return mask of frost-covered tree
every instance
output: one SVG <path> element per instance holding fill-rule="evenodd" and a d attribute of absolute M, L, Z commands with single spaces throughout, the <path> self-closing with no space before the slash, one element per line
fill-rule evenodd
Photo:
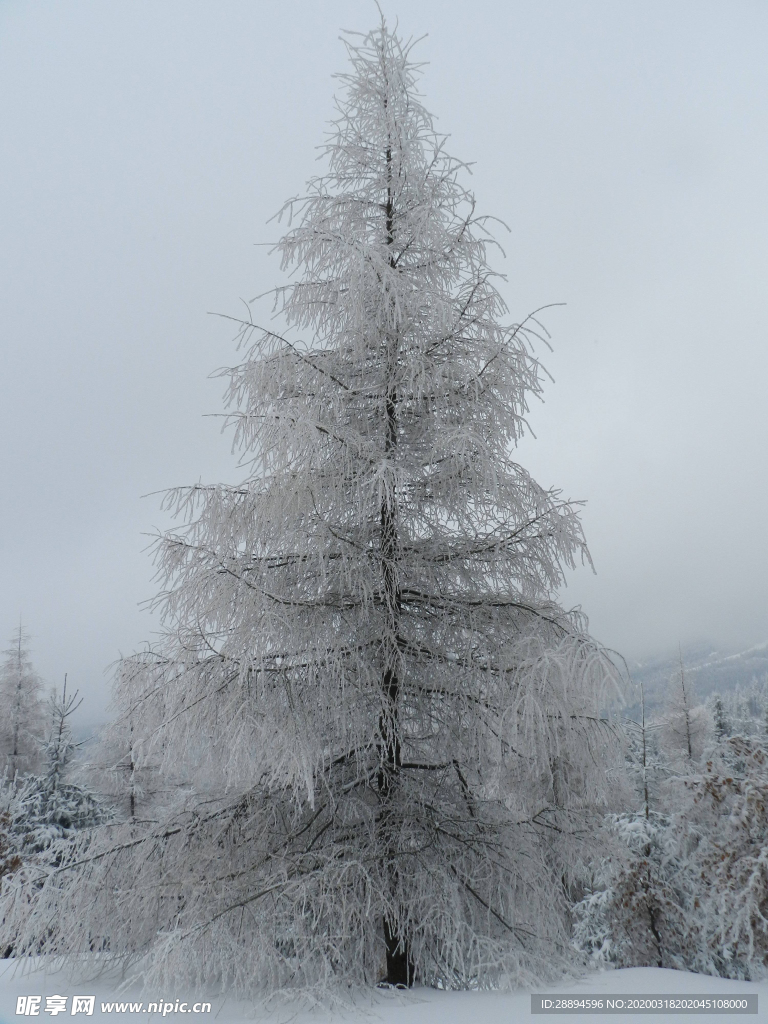
<path fill-rule="evenodd" d="M 109 815 L 94 797 L 70 778 L 73 757 L 77 746 L 72 739 L 69 718 L 78 706 L 77 695 L 66 696 L 66 678 L 62 695 L 52 692 L 48 704 L 48 726 L 42 745 L 44 754 L 41 774 L 5 776 L 0 780 L 0 887 L 12 879 L 14 891 L 24 893 L 23 899 L 33 899 L 47 877 L 67 859 L 74 837 L 82 831 L 93 828 L 108 820 Z M 12 929 L 7 927 L 0 907 L 0 956 L 6 958 L 15 954 L 17 949 Z"/>
<path fill-rule="evenodd" d="M 17 850 L 12 827 L 12 820 L 7 807 L 8 801 L 3 798 L 8 787 L 6 782 L 0 789 L 0 884 L 2 884 L 2 877 L 15 871 L 21 866 L 21 859 Z"/>
<path fill-rule="evenodd" d="M 715 735 L 702 757 L 697 756 L 709 732 L 704 727 L 709 713 L 693 703 L 690 688 L 679 698 L 671 729 L 669 707 L 662 720 L 662 764 L 666 756 L 665 780 L 650 800 L 639 791 L 637 801 L 643 810 L 607 818 L 604 828 L 610 855 L 603 860 L 592 892 L 575 907 L 575 942 L 596 961 L 623 967 L 651 964 L 748 979 L 764 977 L 768 958 L 768 753 L 762 728 L 765 688 L 755 681 L 750 687 L 714 697 L 710 703 Z"/>
<path fill-rule="evenodd" d="M 40 755 L 39 743 L 44 731 L 44 705 L 41 698 L 42 684 L 33 667 L 30 653 L 29 634 L 20 624 L 13 634 L 4 655 L 4 660 L 0 666 L 0 701 L 3 711 L 0 721 L 0 773 L 12 779 L 15 774 L 33 771 L 38 767 Z"/>
<path fill-rule="evenodd" d="M 601 966 L 608 963 L 616 967 L 652 966 L 681 969 L 688 966 L 687 951 L 690 931 L 684 898 L 680 889 L 679 862 L 670 850 L 669 818 L 656 810 L 648 814 L 632 812 L 610 816 L 604 827 L 606 846 L 611 852 L 602 865 L 602 878 L 604 886 L 589 894 L 574 908 L 574 937 L 576 944 Z"/>
<path fill-rule="evenodd" d="M 712 723 L 710 715 L 706 707 L 697 701 L 692 682 L 686 675 L 681 653 L 678 672 L 670 679 L 665 705 L 665 713 L 662 721 L 669 761 L 675 762 L 681 771 L 687 772 L 697 765 L 705 749 L 712 732 Z"/>
<path fill-rule="evenodd" d="M 716 740 L 720 741 L 729 736 L 731 727 L 721 694 L 716 693 L 712 695 L 710 706 Z"/>
<path fill-rule="evenodd" d="M 679 781 L 678 809 L 672 821 L 676 855 L 684 865 L 681 874 L 686 886 L 687 908 L 691 931 L 697 939 L 689 945 L 688 960 L 690 968 L 731 978 L 750 979 L 765 978 L 768 961 L 768 754 L 760 736 L 734 736 L 720 743 L 701 771 Z"/>
<path fill-rule="evenodd" d="M 651 966 L 679 968 L 684 966 L 688 934 L 684 900 L 677 877 L 680 865 L 671 852 L 670 821 L 662 797 L 667 796 L 663 786 L 672 772 L 666 752 L 659 747 L 660 725 L 647 717 L 644 686 L 640 683 L 640 719 L 626 722 L 628 763 L 627 776 L 635 785 L 634 809 L 606 816 L 603 828 L 606 851 L 595 874 L 592 889 L 574 908 L 574 938 L 576 945 L 599 964 L 609 963 L 617 967 Z"/>
<path fill-rule="evenodd" d="M 78 700 L 78 693 L 67 695 L 67 678 L 65 674 L 61 697 L 55 690 L 51 692 L 48 703 L 49 721 L 49 729 L 44 743 L 43 754 L 45 775 L 52 793 L 56 793 L 60 786 L 77 748 L 73 738 L 70 719 L 82 703 L 82 699 Z"/>
<path fill-rule="evenodd" d="M 144 814 L 150 805 L 167 790 L 180 783 L 183 777 L 172 778 L 167 763 L 162 780 L 159 775 L 159 764 L 163 751 L 155 748 L 162 745 L 165 683 L 174 668 L 161 653 L 147 649 L 117 662 L 113 683 L 112 719 L 102 732 L 92 758 L 86 767 L 87 773 L 97 790 L 113 803 L 118 811 L 131 819 Z"/>
<path fill-rule="evenodd" d="M 42 771 L 40 775 L 29 774 L 22 779 L 6 780 L 3 799 L 13 846 L 23 861 L 29 860 L 30 856 L 47 851 L 60 839 L 71 839 L 77 831 L 93 827 L 106 819 L 107 815 L 94 796 L 72 780 L 73 759 L 78 746 L 73 740 L 70 719 L 80 705 L 77 692 L 68 695 L 66 678 L 61 693 L 52 690 L 47 706 L 48 726 L 43 743 Z M 62 856 L 58 848 L 53 851 L 56 860 Z"/>
<path fill-rule="evenodd" d="M 764 736 L 768 730 L 768 676 L 764 676 L 760 679 L 755 678 L 746 686 L 739 684 L 731 691 L 712 694 L 707 702 L 709 711 L 713 719 L 715 735 L 718 741 L 733 736 L 751 737 Z"/>
<path fill-rule="evenodd" d="M 378 982 L 481 986 L 550 977 L 572 964 L 567 898 L 573 876 L 589 854 L 593 817 L 607 791 L 606 765 L 620 745 L 603 712 L 616 672 L 580 617 L 555 603 L 565 568 L 588 556 L 575 505 L 538 485 L 513 457 L 531 399 L 541 393 L 542 370 L 533 352 L 537 321 L 510 324 L 488 258 L 493 239 L 462 179 L 466 168 L 448 155 L 420 99 L 410 52 L 384 25 L 348 46 L 351 66 L 326 148 L 327 172 L 284 208 L 291 224 L 277 249 L 296 280 L 276 292 L 281 331 L 242 324 L 243 363 L 228 371 L 231 418 L 247 475 L 238 486 L 198 486 L 172 492 L 167 502 L 187 523 L 157 546 L 166 626 L 161 724 L 141 740 L 163 770 L 187 772 L 188 787 L 156 821 L 131 820 L 82 843 L 34 896 L 10 886 L 4 917 L 18 947 L 79 957 L 103 942 L 114 955 L 141 961 L 148 983 L 216 980 L 246 990 Z"/>
<path fill-rule="evenodd" d="M 670 767 L 660 746 L 661 724 L 653 720 L 647 711 L 644 686 L 641 681 L 639 685 L 640 702 L 639 707 L 640 713 L 637 719 L 625 719 L 623 724 L 627 739 L 626 751 L 627 755 L 627 776 L 634 786 L 639 812 L 648 820 L 651 808 L 659 810 L 659 789 L 662 782 L 669 776 Z"/>

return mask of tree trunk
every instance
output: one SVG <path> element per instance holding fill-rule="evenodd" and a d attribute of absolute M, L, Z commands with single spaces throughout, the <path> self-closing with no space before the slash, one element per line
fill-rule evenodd
<path fill-rule="evenodd" d="M 382 678 L 383 710 L 379 724 L 380 761 L 379 790 L 383 805 L 382 822 L 385 833 L 392 827 L 390 805 L 396 793 L 402 760 L 399 733 L 399 696 L 400 692 L 398 636 L 401 607 L 397 562 L 399 551 L 398 510 L 395 475 L 392 471 L 390 492 L 384 494 L 380 513 L 382 581 L 387 621 L 387 638 L 385 642 L 385 665 Z M 398 438 L 396 374 L 398 358 L 398 336 L 394 325 L 389 325 L 386 341 L 385 412 L 385 455 L 388 460 L 395 454 Z M 401 934 L 396 921 L 384 918 L 387 971 L 386 982 L 393 985 L 411 986 L 414 973 L 406 937 Z M 393 246 L 394 215 L 391 176 L 392 153 L 389 146 L 386 152 L 387 174 L 387 197 L 385 209 L 386 245 Z M 398 887 L 397 866 L 391 861 L 396 855 L 392 838 L 387 836 L 387 870 L 390 874 L 393 896 Z M 394 257 L 389 257 L 390 268 L 395 269 Z"/>

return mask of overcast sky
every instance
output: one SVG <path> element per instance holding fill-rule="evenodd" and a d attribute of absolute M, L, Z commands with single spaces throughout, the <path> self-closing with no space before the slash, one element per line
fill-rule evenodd
<path fill-rule="evenodd" d="M 530 416 L 537 439 L 524 441 L 518 457 L 541 483 L 587 502 L 582 516 L 596 571 L 578 570 L 561 596 L 564 605 L 582 604 L 597 638 L 635 658 L 698 639 L 742 647 L 768 639 L 768 61 L 768 6 L 764 0 L 593 2 L 586 0 L 414 0 L 381 2 L 406 37 L 426 35 L 415 53 L 427 63 L 421 88 L 453 155 L 474 163 L 472 183 L 480 210 L 507 221 L 504 293 L 514 320 L 547 303 L 567 303 L 545 314 L 554 352 L 540 354 L 555 380 Z M 8 638 L 21 616 L 32 634 L 35 665 L 50 685 L 68 677 L 87 697 L 81 720 L 94 721 L 105 713 L 108 663 L 151 639 L 159 625 L 139 604 L 155 592 L 145 534 L 167 525 L 151 492 L 176 484 L 237 479 L 228 441 L 205 413 L 220 412 L 223 383 L 208 374 L 236 359 L 231 326 L 206 312 L 241 313 L 242 303 L 278 281 L 278 266 L 265 247 L 281 230 L 267 219 L 317 171 L 316 151 L 332 113 L 333 73 L 346 70 L 341 29 L 368 30 L 379 16 L 369 0 L 49 0 L 0 0 L 0 303 L 0 636 Z"/>

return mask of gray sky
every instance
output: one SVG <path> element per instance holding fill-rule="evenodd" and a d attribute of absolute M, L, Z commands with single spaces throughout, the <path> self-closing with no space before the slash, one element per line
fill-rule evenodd
<path fill-rule="evenodd" d="M 603 2 L 583 0 L 408 0 L 408 4 L 381 3 L 406 36 L 428 34 L 415 52 L 428 63 L 421 87 L 454 156 L 475 162 L 472 184 L 481 210 L 508 222 L 505 294 L 514 320 L 550 301 L 568 304 L 545 315 L 555 350 L 543 359 L 555 379 L 530 418 L 538 439 L 524 441 L 518 457 L 542 483 L 588 503 L 582 515 L 597 573 L 579 570 L 561 596 L 564 604 L 582 604 L 597 638 L 633 657 L 697 639 L 744 646 L 768 639 L 768 414 L 768 254 L 768 6 L 762 0 Z M 68 676 L 86 697 L 80 721 L 101 718 L 108 691 L 106 665 L 151 638 L 158 625 L 138 604 L 155 593 L 145 534 L 166 524 L 151 492 L 176 484 L 237 479 L 227 440 L 203 413 L 221 411 L 222 382 L 207 375 L 235 358 L 231 327 L 206 311 L 240 314 L 241 303 L 278 281 L 278 267 L 262 244 L 280 233 L 267 219 L 318 170 L 315 152 L 332 112 L 333 72 L 346 70 L 340 29 L 368 30 L 378 19 L 368 0 L 66 0 L 0 0 L 0 261 L 0 481 L 0 638 L 8 637 L 21 616 L 34 636 L 33 659 L 49 685 Z"/>

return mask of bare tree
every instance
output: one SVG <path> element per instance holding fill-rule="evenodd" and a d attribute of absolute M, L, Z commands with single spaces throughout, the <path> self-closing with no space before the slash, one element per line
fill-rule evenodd
<path fill-rule="evenodd" d="M 686 771 L 691 771 L 702 755 L 706 742 L 712 731 L 712 721 L 708 709 L 703 705 L 697 703 L 693 683 L 686 675 L 681 651 L 679 661 L 679 673 L 670 680 L 663 722 L 663 729 L 670 758 L 676 753 L 681 760 L 680 769 Z"/>
<path fill-rule="evenodd" d="M 41 698 L 42 684 L 32 665 L 28 632 L 20 624 L 13 634 L 8 647 L 4 653 L 5 659 L 0 667 L 0 699 L 4 713 L 0 719 L 0 753 L 3 773 L 11 779 L 18 773 L 35 771 L 40 761 L 40 744 L 44 729 L 44 706 Z"/>

